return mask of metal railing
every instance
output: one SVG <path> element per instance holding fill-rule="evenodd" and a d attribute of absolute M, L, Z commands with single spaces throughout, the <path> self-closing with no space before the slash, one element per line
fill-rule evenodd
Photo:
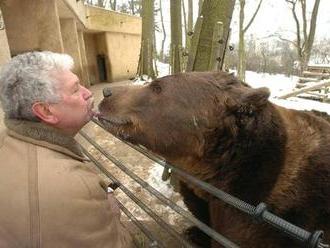
<path fill-rule="evenodd" d="M 316 231 L 312 233 L 305 230 L 288 222 L 268 211 L 266 203 L 261 203 L 255 207 L 231 195 L 226 193 L 219 189 L 192 176 L 175 166 L 168 163 L 158 156 L 139 146 L 133 145 L 117 137 L 115 137 L 150 159 L 163 166 L 170 169 L 176 174 L 193 184 L 208 192 L 222 201 L 239 210 L 247 214 L 259 222 L 263 222 L 267 223 L 291 237 L 301 242 L 305 247 L 316 248 L 323 248 L 330 247 L 322 242 L 323 231 Z M 239 246 L 194 217 L 189 214 L 189 212 L 180 207 L 151 186 L 131 171 L 119 160 L 110 154 L 91 138 L 82 130 L 79 134 L 98 150 L 102 154 L 124 172 L 150 193 L 159 199 L 163 203 L 192 223 L 210 237 L 225 247 L 239 247 Z M 119 185 L 120 189 L 147 213 L 152 218 L 173 237 L 177 239 L 183 247 L 193 247 L 193 245 L 183 238 L 180 234 L 164 221 L 154 212 L 140 200 L 135 197 L 135 195 L 122 184 Z M 131 219 L 150 240 L 153 247 L 164 247 L 160 240 L 155 237 L 136 219 L 132 216 L 126 208 L 121 204 L 120 206 L 125 214 Z M 117 179 L 83 148 L 86 154 L 104 174 L 108 176 L 113 181 L 117 181 Z M 102 128 L 107 131 L 101 123 L 97 120 L 93 118 L 93 122 Z"/>

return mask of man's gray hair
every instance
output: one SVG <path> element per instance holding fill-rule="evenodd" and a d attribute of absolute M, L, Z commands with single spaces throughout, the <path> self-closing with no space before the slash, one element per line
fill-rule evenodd
<path fill-rule="evenodd" d="M 32 120 L 38 120 L 32 111 L 32 107 L 35 102 L 42 102 L 55 103 L 59 102 L 61 98 L 59 94 L 58 95 L 57 83 L 54 72 L 59 72 L 63 70 L 71 70 L 74 64 L 73 59 L 69 55 L 46 51 L 42 52 L 30 52 L 18 55 L 13 58 L 5 65 L 3 67 L 0 73 L 0 98 L 1 104 L 7 118 L 23 119 Z"/>

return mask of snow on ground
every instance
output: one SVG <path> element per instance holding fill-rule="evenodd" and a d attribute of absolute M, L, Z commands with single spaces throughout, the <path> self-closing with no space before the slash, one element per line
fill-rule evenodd
<path fill-rule="evenodd" d="M 156 188 L 161 192 L 167 197 L 170 198 L 174 192 L 172 191 L 172 187 L 168 182 L 168 181 L 165 182 L 161 180 L 163 171 L 164 168 L 156 163 L 154 163 L 153 169 L 149 171 L 150 175 L 147 181 L 149 184 L 155 188 Z"/>
<path fill-rule="evenodd" d="M 147 183 L 151 185 L 151 186 L 155 188 L 168 198 L 174 198 L 175 196 L 178 197 L 179 195 L 180 194 L 174 191 L 173 192 L 173 187 L 169 182 L 169 180 L 165 181 L 162 181 L 162 175 L 164 167 L 163 167 L 156 163 L 155 162 L 153 166 L 149 171 L 149 178 L 147 179 Z M 184 207 L 184 204 L 182 200 L 178 201 L 180 202 L 176 202 L 176 204 L 182 207 Z"/>
<path fill-rule="evenodd" d="M 158 77 L 162 77 L 170 74 L 170 69 L 169 64 L 163 63 L 159 61 L 157 61 Z"/>
<path fill-rule="evenodd" d="M 271 93 L 271 97 L 282 95 L 289 92 L 293 90 L 295 86 L 298 79 L 294 76 L 290 77 L 288 77 L 282 74 L 278 74 L 258 73 L 250 71 L 246 71 L 246 83 L 248 83 L 251 87 L 255 88 L 262 87 L 266 87 L 270 89 Z"/>
<path fill-rule="evenodd" d="M 291 97 L 287 99 L 278 99 L 277 97 L 293 91 L 294 88 L 298 79 L 298 78 L 294 76 L 292 77 L 288 77 L 284 75 L 280 74 L 275 74 L 273 75 L 265 73 L 258 73 L 250 71 L 247 71 L 246 76 L 246 81 L 250 86 L 255 88 L 260 87 L 267 87 L 270 89 L 271 93 L 270 101 L 276 104 L 290 109 L 303 110 L 316 110 L 326 112 L 330 115 L 330 104 L 311 100 L 304 99 L 296 97 Z"/>

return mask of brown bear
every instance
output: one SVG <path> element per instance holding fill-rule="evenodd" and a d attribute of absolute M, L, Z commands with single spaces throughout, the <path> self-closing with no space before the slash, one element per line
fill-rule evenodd
<path fill-rule="evenodd" d="M 161 155 L 169 162 L 178 166 L 198 178 L 255 206 L 261 202 L 267 203 L 273 213 L 298 226 L 310 231 L 321 230 L 325 232 L 325 242 L 329 242 L 330 228 L 330 124 L 325 120 L 310 113 L 283 108 L 267 101 L 270 94 L 267 88 L 253 89 L 230 74 L 223 72 L 192 72 L 163 77 L 141 86 L 121 86 L 103 89 L 104 97 L 99 106 L 101 115 L 100 119 L 109 131 L 134 144 L 140 144 Z M 250 217 L 229 206 L 202 190 L 182 180 L 180 191 L 189 210 L 198 218 L 240 246 L 249 248 L 262 247 L 301 247 L 302 245 L 266 224 L 253 221 Z M 203 247 L 209 246 L 209 240 L 195 230 L 190 232 L 193 240 Z M 213 240 L 212 247 L 222 247 Z"/>

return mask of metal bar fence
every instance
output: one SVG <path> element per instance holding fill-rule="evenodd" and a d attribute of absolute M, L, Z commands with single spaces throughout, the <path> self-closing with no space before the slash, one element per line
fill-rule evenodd
<path fill-rule="evenodd" d="M 174 229 L 158 216 L 152 209 L 147 206 L 140 200 L 128 189 L 122 184 L 119 182 L 120 183 L 119 188 L 131 199 L 139 206 L 152 218 L 157 222 L 159 226 L 166 230 L 171 236 L 175 238 L 185 247 L 194 247 L 186 240 Z M 118 180 L 107 170 L 103 167 L 101 163 L 96 160 L 83 146 L 82 149 L 83 151 L 87 156 L 102 172 L 114 182 L 118 182 Z"/>
<path fill-rule="evenodd" d="M 117 137 L 115 137 L 162 166 L 170 168 L 174 172 L 190 182 L 213 195 L 224 202 L 251 216 L 260 222 L 264 221 L 279 230 L 285 233 L 289 236 L 304 243 L 305 247 L 318 248 L 330 247 L 326 244 L 322 243 L 323 232 L 321 231 L 309 232 L 286 221 L 268 211 L 266 204 L 262 203 L 255 207 L 237 198 L 226 193 L 221 190 L 192 176 L 172 165 L 166 162 L 161 158 L 138 146 L 133 145 Z M 209 227 L 202 223 L 197 223 L 197 225 L 200 229 L 211 237 L 215 239 L 226 247 L 238 247 L 238 246 L 213 230 L 208 230 Z M 186 217 L 186 214 L 173 205 L 161 196 L 157 195 L 164 201 L 167 202 L 170 207 L 181 214 Z M 98 120 L 93 119 L 93 122 L 108 132 Z M 195 225 L 196 221 L 188 217 L 188 220 L 192 221 Z M 149 188 L 150 192 L 155 190 Z"/>
<path fill-rule="evenodd" d="M 107 158 L 139 184 L 146 190 L 150 193 L 156 197 L 162 202 L 170 207 L 179 214 L 204 231 L 208 235 L 219 243 L 227 247 L 238 247 L 238 246 L 220 234 L 216 232 L 205 224 L 197 219 L 191 215 L 185 210 L 177 205 L 172 201 L 166 197 L 143 180 L 126 167 L 123 163 L 111 155 L 107 152 L 88 136 L 84 131 L 80 131 L 80 135 L 83 137 Z"/>

